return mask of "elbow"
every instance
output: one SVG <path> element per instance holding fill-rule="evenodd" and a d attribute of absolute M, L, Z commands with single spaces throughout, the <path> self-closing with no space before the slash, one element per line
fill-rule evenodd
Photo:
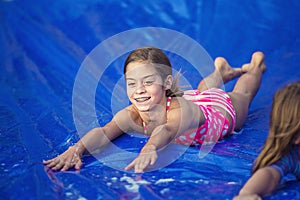
<path fill-rule="evenodd" d="M 265 196 L 270 194 L 274 192 L 276 189 L 279 183 L 280 179 L 280 173 L 275 169 L 270 167 L 266 167 L 261 169 L 260 169 L 256 172 L 259 172 L 259 174 L 264 180 L 264 184 L 268 186 L 264 188 L 266 189 L 261 191 L 258 194 L 261 196 Z"/>
<path fill-rule="evenodd" d="M 177 130 L 173 130 L 175 129 L 166 125 L 164 126 L 165 130 L 166 131 L 164 131 L 168 138 L 168 142 L 171 142 L 176 136 L 178 131 Z"/>
<path fill-rule="evenodd" d="M 156 127 L 156 128 L 153 132 L 151 136 L 151 141 L 155 143 L 159 143 L 161 144 L 157 146 L 163 146 L 171 142 L 172 142 L 176 135 L 176 131 L 174 135 L 174 129 L 173 129 L 167 125 L 163 125 Z"/>
<path fill-rule="evenodd" d="M 268 167 L 264 167 L 256 171 L 252 176 L 246 183 L 241 190 L 240 189 L 239 195 L 243 196 L 248 195 L 254 196 L 258 196 L 262 197 L 271 194 L 276 188 L 278 184 L 280 179 L 280 175 L 278 171 L 276 169 Z"/>
<path fill-rule="evenodd" d="M 267 167 L 267 170 L 269 174 L 269 180 L 270 180 L 269 182 L 270 186 L 268 191 L 266 192 L 269 194 L 275 191 L 280 181 L 281 177 L 280 172 L 273 168 L 269 167 Z"/>

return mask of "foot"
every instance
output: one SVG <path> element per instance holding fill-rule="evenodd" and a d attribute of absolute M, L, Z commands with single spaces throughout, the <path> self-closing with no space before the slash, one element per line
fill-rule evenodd
<path fill-rule="evenodd" d="M 247 64 L 243 64 L 241 68 L 242 72 L 243 73 L 249 72 L 247 71 L 250 69 L 249 65 L 250 67 L 250 63 L 245 63 Z"/>
<path fill-rule="evenodd" d="M 264 60 L 264 54 L 261 52 L 254 52 L 252 56 L 251 63 L 244 64 L 241 69 L 242 69 L 242 72 L 248 72 L 252 70 L 259 69 L 262 73 L 265 72 L 266 68 L 266 66 Z"/>
<path fill-rule="evenodd" d="M 217 57 L 219 58 L 216 58 L 214 63 L 215 65 L 216 71 L 221 74 L 222 79 L 224 83 L 226 83 L 231 80 L 241 75 L 243 72 L 241 68 L 232 68 L 229 64 L 226 59 L 222 57 Z"/>

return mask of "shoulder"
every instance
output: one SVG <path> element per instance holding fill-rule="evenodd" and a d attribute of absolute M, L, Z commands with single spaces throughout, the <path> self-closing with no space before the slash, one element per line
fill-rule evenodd
<path fill-rule="evenodd" d="M 123 109 L 116 113 L 111 122 L 112 125 L 116 125 L 120 128 L 125 132 L 134 130 L 135 128 L 134 129 L 137 120 L 139 119 L 139 115 L 132 105 L 129 106 Z"/>
<path fill-rule="evenodd" d="M 171 107 L 170 105 L 170 110 L 179 110 L 183 113 L 188 114 L 190 117 L 195 115 L 196 114 L 202 113 L 198 105 L 191 101 L 186 99 L 187 98 L 181 97 L 174 97 L 172 100 Z"/>
<path fill-rule="evenodd" d="M 170 106 L 170 108 L 168 112 L 168 116 L 172 116 L 174 115 L 178 117 L 185 114 L 186 113 L 191 113 L 193 110 L 193 104 L 182 97 L 173 97 Z M 169 120 L 169 117 L 168 118 Z"/>
<path fill-rule="evenodd" d="M 117 120 L 125 121 L 129 121 L 131 120 L 136 121 L 139 117 L 138 111 L 131 105 L 121 110 L 115 114 L 114 119 Z"/>
<path fill-rule="evenodd" d="M 172 97 L 172 99 L 170 109 L 184 108 L 188 108 L 196 106 L 197 107 L 194 103 L 190 101 L 183 97 Z"/>
<path fill-rule="evenodd" d="M 196 104 L 190 101 L 189 101 L 182 97 L 173 97 L 172 100 L 168 114 L 168 121 L 171 120 L 176 121 L 185 124 L 188 128 L 192 127 L 196 127 L 204 122 L 205 118 L 202 112 Z"/>

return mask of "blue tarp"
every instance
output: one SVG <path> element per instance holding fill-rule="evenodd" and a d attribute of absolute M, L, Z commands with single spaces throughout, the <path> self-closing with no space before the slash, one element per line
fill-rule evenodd
<path fill-rule="evenodd" d="M 268 133 L 269 116 L 272 98 L 275 91 L 287 83 L 300 80 L 299 64 L 300 60 L 300 2 L 296 0 L 284 1 L 223 0 L 171 1 L 137 1 L 63 0 L 59 1 L 39 0 L 0 0 L 0 7 L 0 142 L 1 155 L 0 160 L 0 199 L 230 199 L 237 194 L 239 190 L 249 177 L 252 163 L 258 154 Z M 95 47 L 108 39 L 125 31 L 145 27 L 159 27 L 179 32 L 198 42 L 213 59 L 223 55 L 232 65 L 237 67 L 249 61 L 252 53 L 259 50 L 265 52 L 267 68 L 263 78 L 261 87 L 250 108 L 248 118 L 242 131 L 220 141 L 204 159 L 198 158 L 199 148 L 189 147 L 179 158 L 160 169 L 141 174 L 118 170 L 110 166 L 124 166 L 131 160 L 127 156 L 108 148 L 100 161 L 91 156 L 83 158 L 84 166 L 80 171 L 57 172 L 49 171 L 42 165 L 41 161 L 55 156 L 61 153 L 80 138 L 78 128 L 75 123 L 72 107 L 75 81 L 82 64 Z M 98 125 L 102 126 L 111 119 L 113 113 L 111 109 L 111 93 L 122 75 L 122 66 L 125 56 L 120 56 L 109 65 L 99 81 L 94 102 L 96 118 L 82 107 L 81 116 L 87 124 L 84 129 L 88 130 Z M 299 183 L 290 177 L 288 182 L 266 199 L 300 199 Z M 138 152 L 146 138 L 125 136 L 115 140 L 115 145 L 128 151 Z M 117 50 L 135 42 L 138 38 L 130 38 L 107 48 Z M 195 69 L 182 59 L 179 64 L 187 66 L 186 73 Z M 199 77 L 189 76 L 193 84 L 198 84 Z M 235 81 L 224 86 L 227 91 L 231 90 Z M 181 147 L 175 147 L 172 151 L 176 154 Z M 85 103 L 86 96 L 82 96 L 81 102 Z M 171 59 L 175 66 L 178 59 Z M 107 59 L 100 54 L 99 59 Z"/>

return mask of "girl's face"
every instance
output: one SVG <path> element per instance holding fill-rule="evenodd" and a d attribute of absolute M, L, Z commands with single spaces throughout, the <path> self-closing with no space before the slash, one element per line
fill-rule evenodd
<path fill-rule="evenodd" d="M 127 65 L 126 78 L 127 94 L 132 104 L 141 112 L 146 112 L 151 110 L 154 106 L 159 105 L 163 106 L 166 102 L 166 90 L 170 88 L 164 86 L 164 82 L 153 65 L 149 64 L 144 64 L 140 62 L 132 62 Z"/>

